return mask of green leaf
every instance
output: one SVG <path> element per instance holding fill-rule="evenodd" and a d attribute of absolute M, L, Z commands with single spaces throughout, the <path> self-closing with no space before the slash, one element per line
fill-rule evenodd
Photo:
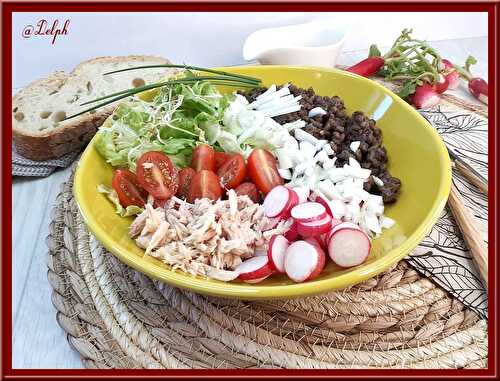
<path fill-rule="evenodd" d="M 402 87 L 398 92 L 397 94 L 402 98 L 405 98 L 414 93 L 416 89 L 416 84 L 412 81 L 408 81 L 404 83 Z"/>
<path fill-rule="evenodd" d="M 470 72 L 470 68 L 471 66 L 476 64 L 477 62 L 477 61 L 474 56 L 469 55 L 466 60 L 465 65 L 465 69 L 469 72 Z"/>
<path fill-rule="evenodd" d="M 126 217 L 142 213 L 143 209 L 137 206 L 133 205 L 129 206 L 125 208 L 120 204 L 119 200 L 118 195 L 115 190 L 106 186 L 100 183 L 97 187 L 97 191 L 100 193 L 105 194 L 108 199 L 115 205 L 115 212 L 122 217 Z"/>
<path fill-rule="evenodd" d="M 369 53 L 369 57 L 380 57 L 381 55 L 381 53 L 377 46 L 378 45 L 373 44 L 370 46 Z"/>
<path fill-rule="evenodd" d="M 377 73 L 377 76 L 386 77 L 390 74 L 390 71 L 384 68 L 380 69 Z"/>

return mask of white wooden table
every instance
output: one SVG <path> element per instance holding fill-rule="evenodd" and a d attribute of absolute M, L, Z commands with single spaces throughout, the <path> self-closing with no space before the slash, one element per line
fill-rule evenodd
<path fill-rule="evenodd" d="M 12 301 L 13 319 L 13 368 L 82 368 L 79 355 L 69 347 L 64 332 L 57 324 L 55 318 L 55 310 L 51 303 L 51 288 L 46 277 L 47 270 L 46 263 L 47 248 L 44 241 L 48 233 L 48 226 L 51 220 L 50 213 L 61 184 L 69 177 L 70 169 L 58 171 L 47 178 L 36 179 L 26 178 L 15 178 L 13 186 L 13 219 L 12 223 L 13 235 L 13 297 Z M 472 68 L 476 75 L 487 79 L 487 37 L 477 37 L 473 38 L 431 42 L 443 55 L 455 62 L 463 62 L 470 53 L 477 58 L 478 64 Z M 367 50 L 346 52 L 341 56 L 339 64 L 349 65 L 367 56 Z M 464 98 L 475 101 L 464 88 L 459 88 L 454 94 Z M 242 62 L 227 62 L 228 65 L 238 64 Z M 197 64 L 204 65 L 203 61 Z"/>

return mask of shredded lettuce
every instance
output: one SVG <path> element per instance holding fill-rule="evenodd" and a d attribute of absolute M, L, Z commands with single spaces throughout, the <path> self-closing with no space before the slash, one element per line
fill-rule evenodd
<path fill-rule="evenodd" d="M 130 170 L 135 171 L 137 159 L 144 153 L 150 151 L 161 151 L 168 155 L 176 166 L 181 168 L 189 165 L 193 149 L 197 144 L 204 143 L 210 144 L 217 150 L 233 153 L 240 153 L 246 156 L 256 147 L 272 150 L 283 146 L 289 136 L 288 130 L 293 127 L 282 126 L 264 113 L 250 109 L 246 98 L 238 94 L 222 94 L 209 82 L 200 81 L 190 84 L 176 84 L 160 88 L 156 96 L 148 101 L 136 98 L 120 104 L 99 130 L 96 137 L 96 148 L 111 166 L 127 166 Z M 187 76 L 192 74 L 186 71 Z"/>
<path fill-rule="evenodd" d="M 247 157 L 253 148 L 264 148 L 272 151 L 283 146 L 289 137 L 289 127 L 286 125 L 281 125 L 268 116 L 259 111 L 253 110 L 248 107 L 248 101 L 242 95 L 236 95 L 233 100 L 226 109 L 223 118 L 223 123 L 215 141 L 227 152 L 241 153 Z M 294 125 L 293 127 L 300 127 Z"/>
<path fill-rule="evenodd" d="M 115 190 L 104 185 L 100 183 L 97 187 L 98 192 L 105 194 L 108 199 L 115 205 L 116 213 L 122 217 L 126 217 L 136 215 L 142 213 L 143 209 L 137 206 L 133 205 L 129 206 L 125 208 L 120 204 L 119 200 L 118 195 Z"/>
<path fill-rule="evenodd" d="M 169 156 L 175 165 L 182 168 L 189 165 L 193 148 L 199 143 L 215 144 L 218 139 L 223 115 L 234 96 L 220 94 L 215 87 L 207 82 L 198 82 L 189 85 L 183 84 L 177 84 L 160 89 L 158 93 L 150 102 L 136 98 L 120 104 L 113 113 L 100 128 L 96 136 L 96 148 L 111 166 L 126 166 L 134 172 L 137 160 L 143 153 L 154 150 L 163 152 Z"/>

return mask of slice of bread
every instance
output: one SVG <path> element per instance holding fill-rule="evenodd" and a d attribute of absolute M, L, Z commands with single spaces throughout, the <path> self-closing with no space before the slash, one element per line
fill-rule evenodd
<path fill-rule="evenodd" d="M 18 152 L 24 157 L 39 161 L 60 157 L 87 144 L 107 117 L 112 113 L 118 102 L 94 111 L 62 122 L 65 117 L 82 111 L 92 105 L 79 106 L 84 102 L 119 91 L 159 81 L 173 74 L 176 70 L 168 68 L 153 68 L 129 71 L 103 76 L 103 73 L 124 68 L 145 65 L 165 64 L 170 62 L 163 58 L 151 56 L 127 56 L 123 57 L 100 57 L 81 63 L 69 74 L 59 71 L 46 78 L 32 82 L 13 97 L 12 119 L 13 123 L 13 138 Z"/>

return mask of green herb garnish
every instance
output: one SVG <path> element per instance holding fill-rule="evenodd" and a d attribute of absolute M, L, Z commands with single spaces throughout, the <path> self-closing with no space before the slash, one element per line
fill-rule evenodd
<path fill-rule="evenodd" d="M 132 96 L 139 93 L 153 89 L 181 84 L 192 85 L 199 82 L 207 82 L 215 85 L 251 88 L 259 86 L 262 81 L 258 78 L 211 69 L 202 68 L 188 65 L 182 65 L 167 64 L 163 65 L 151 65 L 128 68 L 105 73 L 102 75 L 108 75 L 131 70 L 163 67 L 184 68 L 186 75 L 185 77 L 167 81 L 155 83 L 138 87 L 127 89 L 103 96 L 81 104 L 82 106 L 105 100 L 104 102 L 100 103 L 75 114 L 66 117 L 64 120 L 68 120 L 118 101 Z M 192 70 L 211 73 L 218 75 L 206 76 L 197 76 Z"/>

